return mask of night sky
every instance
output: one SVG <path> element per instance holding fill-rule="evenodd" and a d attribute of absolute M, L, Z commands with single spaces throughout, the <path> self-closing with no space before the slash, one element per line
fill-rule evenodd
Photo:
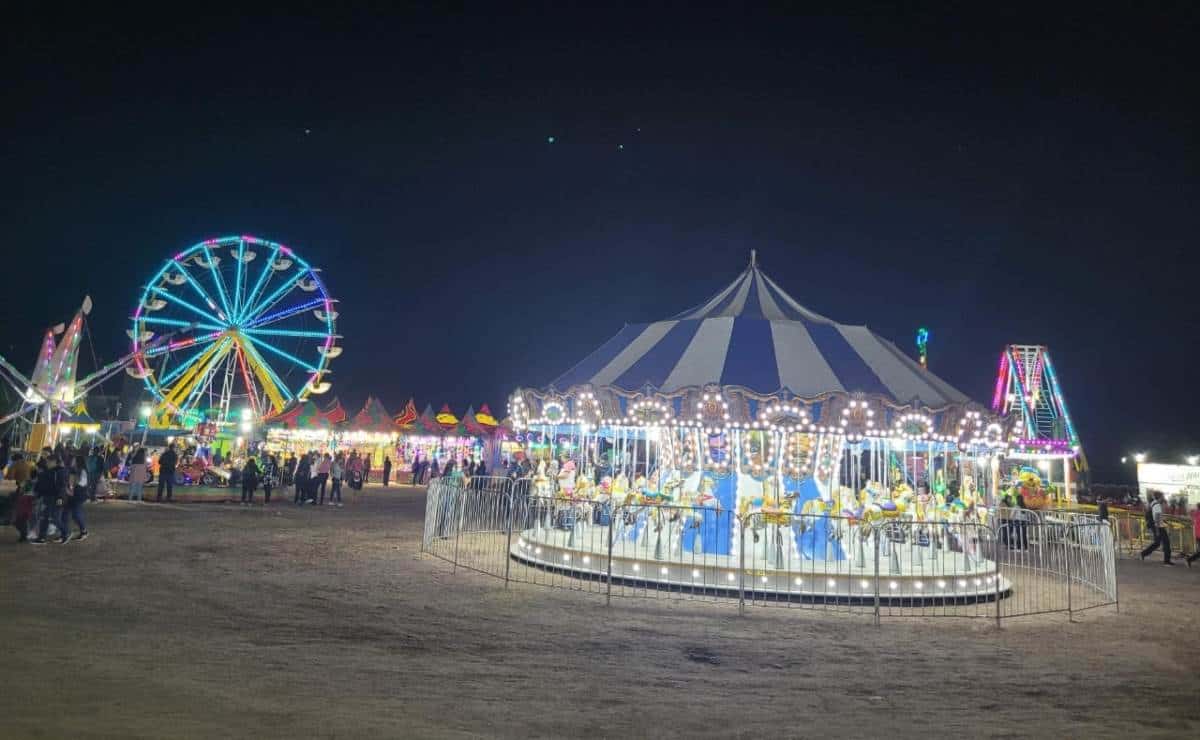
<path fill-rule="evenodd" d="M 519 13 L 436 8 L 335 15 L 142 15 L 12 14 L 2 30 L 6 89 L 0 150 L 6 288 L 0 353 L 29 368 L 44 327 L 68 318 L 87 291 L 97 304 L 90 323 L 102 362 L 124 353 L 128 320 L 142 285 L 167 255 L 206 237 L 246 232 L 288 244 L 319 266 L 340 305 L 344 355 L 334 363 L 334 391 L 352 408 L 373 393 L 395 410 L 411 395 L 420 403 L 489 404 L 499 415 L 515 386 L 546 384 L 628 323 L 665 318 L 707 298 L 743 270 L 754 247 L 765 271 L 804 305 L 844 323 L 866 324 L 910 353 L 918 325 L 930 328 L 930 368 L 978 401 L 990 402 L 999 349 L 1011 342 L 1048 344 L 1098 481 L 1129 476 L 1118 457 L 1145 448 L 1158 460 L 1200 451 L 1200 396 L 1195 387 L 1200 180 L 1198 83 L 1200 16 L 1191 3 L 1149 4 L 1128 15 L 1106 15 L 1102 3 L 1077 16 L 942 9 L 904 15 L 877 5 L 846 16 L 748 15 L 737 6 L 701 11 L 681 2 L 661 9 L 586 12 L 552 4 Z"/>

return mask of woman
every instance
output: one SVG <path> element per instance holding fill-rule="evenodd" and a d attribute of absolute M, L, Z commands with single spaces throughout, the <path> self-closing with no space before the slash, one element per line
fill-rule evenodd
<path fill-rule="evenodd" d="M 245 506 L 252 504 L 254 492 L 257 487 L 260 471 L 254 457 L 250 456 L 247 460 L 242 470 L 242 494 L 241 505 Z"/>
<path fill-rule="evenodd" d="M 143 501 L 143 489 L 147 475 L 146 452 L 145 448 L 139 446 L 132 453 L 129 464 L 129 501 Z"/>
<path fill-rule="evenodd" d="M 264 457 L 263 465 L 261 469 L 262 483 L 264 489 L 265 499 L 265 505 L 270 503 L 272 488 L 276 485 L 276 481 L 278 476 L 278 464 L 275 454 L 269 454 Z"/>
<path fill-rule="evenodd" d="M 339 453 L 334 459 L 330 469 L 331 485 L 330 504 L 338 507 L 342 507 L 342 485 L 344 473 L 344 457 L 343 453 Z"/>
<path fill-rule="evenodd" d="M 320 460 L 317 466 L 314 485 L 319 497 L 318 504 L 323 506 L 326 492 L 326 486 L 329 478 L 332 465 L 332 457 L 329 453 L 325 453 Z M 332 496 L 330 502 L 332 505 Z"/>
<path fill-rule="evenodd" d="M 79 531 L 75 539 L 82 540 L 88 538 L 88 533 L 83 515 L 83 506 L 89 495 L 89 475 L 86 461 L 83 455 L 77 454 L 74 458 L 70 471 L 70 493 L 63 508 L 60 521 L 61 541 L 65 543 L 69 539 L 69 521 L 73 520 L 76 524 Z"/>

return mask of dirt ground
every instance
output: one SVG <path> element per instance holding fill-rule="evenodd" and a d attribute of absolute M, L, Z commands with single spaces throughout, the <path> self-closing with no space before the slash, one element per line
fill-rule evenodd
<path fill-rule="evenodd" d="M 403 487 L 357 494 L 343 509 L 104 503 L 88 507 L 93 538 L 65 545 L 17 546 L 9 528 L 0 547 L 0 737 L 865 737 L 1200 737 L 1200 570 L 1131 561 L 1119 562 L 1121 608 L 1090 611 L 1069 624 L 1065 614 L 1010 620 L 999 631 L 989 620 L 892 620 L 877 627 L 859 617 L 776 609 L 750 609 L 740 618 L 734 606 L 615 598 L 611 609 L 593 595 L 515 585 L 464 572 L 419 553 L 424 490 Z"/>

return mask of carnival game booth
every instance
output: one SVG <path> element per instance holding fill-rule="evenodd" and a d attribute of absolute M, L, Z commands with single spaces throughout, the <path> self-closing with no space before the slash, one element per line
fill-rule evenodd
<path fill-rule="evenodd" d="M 403 470 L 409 470 L 414 459 L 418 456 L 422 460 L 436 460 L 440 466 L 450 459 L 456 461 L 466 458 L 478 460 L 484 453 L 484 441 L 482 437 L 468 429 L 467 424 L 454 415 L 447 403 L 435 414 L 429 404 L 421 414 L 413 416 L 407 412 L 416 412 L 411 399 L 404 416 L 412 418 L 412 422 L 401 426 L 397 449 Z"/>
<path fill-rule="evenodd" d="M 348 426 L 338 432 L 336 442 L 336 448 L 343 451 L 356 450 L 361 455 L 370 459 L 372 468 L 378 469 L 382 466 L 385 457 L 390 457 L 396 464 L 399 432 L 392 417 L 380 401 L 374 397 L 368 397 L 362 409 L 348 422 Z"/>
<path fill-rule="evenodd" d="M 270 451 L 284 454 L 288 453 L 301 454 L 311 451 L 328 451 L 332 448 L 335 432 L 335 424 L 330 418 L 336 418 L 339 412 L 343 421 L 346 416 L 339 403 L 322 411 L 310 399 L 293 405 L 280 414 L 265 421 L 266 448 Z"/>
<path fill-rule="evenodd" d="M 609 544 L 598 532 L 612 530 L 612 578 L 679 585 L 732 586 L 749 571 L 764 591 L 847 599 L 865 593 L 869 553 L 880 553 L 892 593 L 910 598 L 996 598 L 1009 587 L 985 552 L 979 532 L 996 485 L 995 470 L 1005 431 L 977 405 L 865 326 L 843 325 L 802 306 L 761 270 L 752 257 L 750 266 L 730 284 L 704 303 L 662 321 L 628 325 L 546 388 L 517 390 L 508 409 L 515 431 L 524 435 L 536 464 L 529 495 L 530 515 L 509 553 L 527 564 L 590 576 Z"/>

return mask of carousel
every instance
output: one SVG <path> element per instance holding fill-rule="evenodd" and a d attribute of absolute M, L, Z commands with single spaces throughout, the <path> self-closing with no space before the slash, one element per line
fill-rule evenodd
<path fill-rule="evenodd" d="M 527 438 L 534 469 L 529 490 L 530 515 L 512 541 L 510 556 L 529 565 L 594 577 L 601 562 L 611 562 L 611 578 L 674 585 L 736 586 L 752 562 L 758 590 L 853 598 L 863 590 L 871 552 L 883 552 L 891 590 L 917 598 L 943 596 L 987 598 L 1008 590 L 994 563 L 966 532 L 985 521 L 999 489 L 998 462 L 1008 431 L 981 407 L 867 327 L 840 324 L 801 305 L 761 270 L 752 253 L 750 264 L 732 283 L 703 303 L 665 320 L 627 326 L 544 389 L 518 389 L 509 400 L 513 430 Z M 819 579 L 796 576 L 802 571 L 820 573 Z"/>

